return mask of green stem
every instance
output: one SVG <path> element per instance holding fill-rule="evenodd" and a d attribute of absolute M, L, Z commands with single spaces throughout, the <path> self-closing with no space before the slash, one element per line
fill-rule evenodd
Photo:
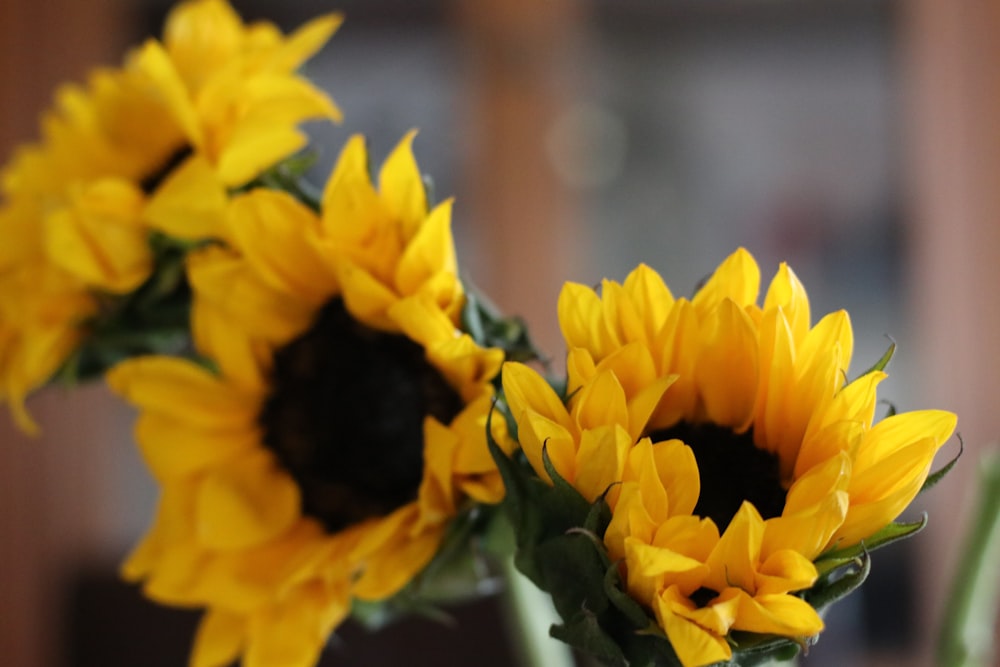
<path fill-rule="evenodd" d="M 570 648 L 565 644 L 550 637 L 549 632 L 550 625 L 561 622 L 549 596 L 540 590 L 515 568 L 512 557 L 504 560 L 504 571 L 506 583 L 505 600 L 505 610 L 508 620 L 508 628 L 514 636 L 521 659 L 520 663 L 528 667 L 573 667 L 575 663 Z"/>
<path fill-rule="evenodd" d="M 960 667 L 986 667 L 994 663 L 994 630 L 1000 605 L 1000 450 L 994 450 L 985 456 L 982 463 L 978 503 L 971 532 L 967 536 L 948 604 L 938 652 L 938 664 Z"/>

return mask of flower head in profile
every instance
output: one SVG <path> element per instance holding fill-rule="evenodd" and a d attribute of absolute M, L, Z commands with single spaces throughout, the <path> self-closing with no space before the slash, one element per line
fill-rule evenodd
<path fill-rule="evenodd" d="M 0 254 L 0 335 L 8 340 L 9 363 L 0 364 L 0 398 L 10 402 L 22 427 L 35 430 L 22 405 L 26 394 L 46 382 L 94 330 L 104 327 L 155 274 L 172 272 L 174 255 L 187 242 L 223 237 L 227 193 L 248 183 L 304 146 L 307 138 L 298 126 L 308 119 L 339 119 L 340 112 L 330 99 L 295 71 L 325 43 L 340 22 L 337 16 L 320 17 L 286 37 L 272 23 L 245 24 L 224 0 L 188 0 L 175 7 L 168 16 L 162 41 L 151 39 L 128 54 L 121 68 L 95 68 L 84 85 L 70 84 L 58 89 L 54 107 L 42 115 L 40 141 L 20 147 L 0 175 L 0 231 L 6 240 Z M 10 302 L 6 297 L 24 283 L 37 282 L 52 287 Z M 171 246 L 165 239 L 182 239 Z"/>
<path fill-rule="evenodd" d="M 612 511 L 601 535 L 608 562 L 619 562 L 624 589 L 656 623 L 684 667 L 695 667 L 731 659 L 740 633 L 805 642 L 824 628 L 818 612 L 822 574 L 851 560 L 831 556 L 860 553 L 862 540 L 877 546 L 881 533 L 908 506 L 927 479 L 934 455 L 955 429 L 955 415 L 937 409 L 895 414 L 875 423 L 876 387 L 886 376 L 883 363 L 847 382 L 854 339 L 847 313 L 840 310 L 812 323 L 807 295 L 791 269 L 782 264 L 758 306 L 759 270 L 751 255 L 741 248 L 724 262 L 690 300 L 674 297 L 654 270 L 639 265 L 622 284 L 604 280 L 600 293 L 580 284 L 566 284 L 559 299 L 559 321 L 569 349 L 566 403 L 529 367 L 507 363 L 503 372 L 504 391 L 527 459 L 545 480 L 553 470 L 588 500 L 603 499 Z"/>
<path fill-rule="evenodd" d="M 156 522 L 123 567 L 127 578 L 142 581 L 149 597 L 169 604 L 206 606 L 192 658 L 193 666 L 227 665 L 242 655 L 245 666 L 312 665 L 330 633 L 351 609 L 352 600 L 381 601 L 403 590 L 435 556 L 453 520 L 475 502 L 498 502 L 504 488 L 485 444 L 486 422 L 503 351 L 479 346 L 455 324 L 462 300 L 451 239 L 449 202 L 429 209 L 410 146 L 410 134 L 383 164 L 377 189 L 367 174 L 367 154 L 361 137 L 350 139 L 327 185 L 319 215 L 284 192 L 256 188 L 230 201 L 227 219 L 232 246 L 203 249 L 190 257 L 194 299 L 194 330 L 197 347 L 213 367 L 174 357 L 147 357 L 123 361 L 108 374 L 111 386 L 141 409 L 135 436 L 162 491 Z"/>

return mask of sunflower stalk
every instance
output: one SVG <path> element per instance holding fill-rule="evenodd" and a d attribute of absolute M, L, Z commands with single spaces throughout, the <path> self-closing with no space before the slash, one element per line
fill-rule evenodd
<path fill-rule="evenodd" d="M 983 459 L 980 471 L 977 505 L 973 515 L 974 519 L 965 541 L 947 605 L 938 647 L 938 664 L 959 667 L 986 667 L 995 663 L 997 655 L 994 639 L 994 630 L 1000 610 L 1000 504 L 1000 450 L 994 450 Z"/>

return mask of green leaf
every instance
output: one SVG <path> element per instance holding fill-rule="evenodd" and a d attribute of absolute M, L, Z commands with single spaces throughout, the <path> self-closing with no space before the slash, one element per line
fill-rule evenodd
<path fill-rule="evenodd" d="M 959 434 L 958 439 L 960 447 L 959 452 L 941 469 L 928 476 L 918 492 L 918 494 L 922 493 L 932 488 L 938 483 L 950 472 L 964 452 L 964 442 Z"/>

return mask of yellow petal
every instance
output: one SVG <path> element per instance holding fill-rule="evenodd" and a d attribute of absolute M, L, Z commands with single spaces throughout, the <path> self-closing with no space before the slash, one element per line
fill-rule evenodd
<path fill-rule="evenodd" d="M 708 572 L 708 567 L 697 559 L 690 558 L 666 548 L 651 546 L 633 538 L 625 539 L 626 566 L 628 574 L 628 587 L 630 594 L 644 605 L 651 605 L 658 591 L 668 586 L 675 586 L 685 594 L 689 594 L 699 588 Z"/>
<path fill-rule="evenodd" d="M 338 242 L 357 244 L 372 233 L 372 229 L 389 225 L 393 218 L 372 185 L 368 170 L 368 156 L 363 137 L 355 134 L 347 142 L 324 189 L 322 198 L 323 224 L 330 237 Z"/>
<path fill-rule="evenodd" d="M 572 412 L 579 430 L 604 426 L 617 425 L 627 428 L 629 423 L 629 416 L 624 392 L 620 383 L 613 373 L 609 371 L 598 372 L 595 378 L 570 399 Z"/>
<path fill-rule="evenodd" d="M 559 424 L 529 409 L 523 412 L 517 419 L 519 429 L 518 433 L 522 450 L 537 474 L 545 480 L 551 482 L 551 478 L 545 468 L 542 454 L 544 449 L 554 468 L 563 478 L 572 483 L 576 476 L 576 464 L 577 444 L 570 432 Z"/>
<path fill-rule="evenodd" d="M 216 308 L 244 331 L 252 331 L 255 337 L 277 344 L 285 344 L 306 330 L 315 316 L 315 305 L 271 288 L 261 280 L 249 265 L 240 258 L 219 247 L 209 247 L 188 255 L 188 275 L 196 294 L 193 318 L 198 319 L 200 308 Z"/>
<path fill-rule="evenodd" d="M 325 45 L 343 22 L 343 15 L 336 13 L 331 13 L 312 19 L 289 35 L 274 58 L 274 67 L 279 70 L 292 71 L 298 68 Z"/>
<path fill-rule="evenodd" d="M 722 262 L 709 279 L 698 291 L 692 301 L 693 305 L 701 316 L 705 317 L 727 300 L 735 302 L 741 309 L 756 302 L 760 284 L 760 275 L 759 268 L 751 255 L 744 248 L 740 248 Z"/>
<path fill-rule="evenodd" d="M 732 629 L 767 634 L 776 634 L 788 637 L 809 637 L 817 634 L 824 629 L 824 624 L 814 609 L 806 601 L 791 595 L 763 595 L 752 597 L 741 591 L 739 595 L 739 612 Z"/>
<path fill-rule="evenodd" d="M 210 608 L 205 613 L 199 624 L 192 651 L 191 667 L 216 667 L 233 663 L 238 659 L 243 650 L 246 640 L 246 619 L 241 615 L 234 614 L 218 608 Z"/>
<path fill-rule="evenodd" d="M 168 14 L 165 24 L 163 41 L 170 53 L 170 58 L 175 62 L 187 81 L 197 83 L 205 74 L 206 66 L 214 66 L 231 58 L 238 49 L 242 36 L 243 26 L 239 16 L 228 3 L 221 0 L 203 0 L 199 2 L 188 2 L 180 4 Z"/>
<path fill-rule="evenodd" d="M 317 662 L 331 632 L 348 614 L 350 605 L 346 586 L 329 586 L 317 581 L 297 588 L 277 605 L 266 609 L 253 617 L 250 629 L 250 638 L 242 664 L 246 667 L 270 667 L 276 665 L 284 667 L 311 667 Z"/>
<path fill-rule="evenodd" d="M 396 325 L 388 314 L 389 310 L 400 297 L 387 287 L 363 267 L 343 258 L 337 265 L 337 275 L 346 308 L 355 319 L 373 328 L 394 333 Z"/>
<path fill-rule="evenodd" d="M 428 530 L 418 536 L 410 537 L 406 534 L 398 535 L 379 552 L 371 556 L 365 561 L 363 573 L 355 583 L 352 592 L 355 597 L 364 600 L 379 600 L 387 598 L 400 590 L 430 562 L 439 547 L 444 534 L 445 527 L 443 525 L 436 530 Z"/>
<path fill-rule="evenodd" d="M 795 468 L 795 476 L 800 476 L 813 465 L 833 455 L 838 451 L 846 451 L 850 441 L 846 439 L 846 430 L 868 429 L 871 424 L 877 400 L 877 385 L 888 376 L 881 372 L 872 372 L 852 382 L 838 392 L 825 408 L 816 413 L 810 421 L 806 431 Z M 835 438 L 831 438 L 829 433 L 838 430 L 845 431 L 838 444 Z M 839 423 L 843 426 L 832 426 Z"/>
<path fill-rule="evenodd" d="M 650 345 L 656 340 L 674 301 L 673 295 L 660 276 L 656 271 L 644 264 L 640 264 L 627 277 L 623 284 L 624 290 L 634 305 L 641 321 L 646 329 L 646 339 Z"/>
<path fill-rule="evenodd" d="M 410 239 L 415 235 L 427 213 L 428 207 L 426 192 L 421 174 L 412 152 L 412 143 L 417 131 L 411 130 L 405 135 L 382 165 L 379 175 L 379 190 L 383 200 L 394 218 L 399 221 L 404 239 Z"/>
<path fill-rule="evenodd" d="M 269 345 L 252 337 L 254 332 L 247 332 L 239 323 L 213 307 L 203 307 L 197 302 L 191 314 L 191 327 L 196 349 L 215 362 L 224 377 L 234 385 L 249 392 L 263 395 L 269 385 L 271 367 L 273 363 L 273 351 Z"/>
<path fill-rule="evenodd" d="M 751 593 L 755 592 L 755 570 L 760 553 L 764 529 L 764 521 L 751 503 L 744 501 L 706 561 L 712 571 L 706 580 L 706 586 L 718 591 L 722 591 L 729 587 L 738 587 Z"/>
<path fill-rule="evenodd" d="M 640 342 L 631 342 L 617 349 L 598 363 L 596 367 L 597 371 L 611 371 L 618 380 L 626 396 L 631 399 L 657 380 L 656 369 L 648 346 Z"/>
<path fill-rule="evenodd" d="M 818 575 L 817 571 L 810 559 L 793 549 L 776 550 L 765 560 L 761 564 L 755 579 L 755 586 L 758 596 L 776 594 L 781 594 L 806 589 L 813 585 Z"/>
<path fill-rule="evenodd" d="M 496 471 L 496 466 L 486 444 L 485 429 L 487 416 L 492 407 L 493 397 L 492 393 L 486 393 L 467 406 L 453 420 L 449 428 L 460 437 L 460 443 L 455 455 L 454 467 L 458 473 L 475 474 Z M 498 445 L 504 448 L 509 446 L 509 437 L 504 420 L 500 419 L 498 414 L 494 414 L 491 424 L 493 430 L 492 434 Z"/>
<path fill-rule="evenodd" d="M 692 421 L 698 416 L 695 412 L 698 401 L 698 387 L 696 381 L 696 371 L 701 348 L 704 338 L 695 310 L 690 302 L 682 298 L 674 303 L 655 349 L 662 350 L 663 354 L 658 370 L 660 375 L 676 374 L 677 378 L 666 392 L 653 417 L 653 424 L 657 429 L 671 426 L 681 419 Z"/>
<path fill-rule="evenodd" d="M 638 439 L 641 434 L 652 431 L 651 421 L 657 408 L 662 404 L 663 398 L 668 390 L 678 379 L 678 375 L 670 375 L 659 378 L 641 391 L 628 402 L 629 422 L 629 433 L 634 441 Z"/>
<path fill-rule="evenodd" d="M 631 342 L 640 342 L 648 345 L 652 341 L 646 338 L 646 329 L 635 305 L 624 289 L 622 285 L 609 280 L 603 280 L 601 290 L 603 315 L 606 327 L 613 333 L 613 337 L 619 345 L 625 345 Z"/>
<path fill-rule="evenodd" d="M 701 667 L 730 660 L 732 652 L 722 633 L 712 631 L 692 619 L 699 611 L 703 617 L 712 612 L 694 609 L 693 604 L 679 593 L 675 588 L 666 588 L 657 599 L 654 608 L 658 622 L 665 632 L 683 667 Z"/>
<path fill-rule="evenodd" d="M 850 420 L 842 420 L 830 424 L 808 438 L 803 444 L 795 468 L 795 477 L 802 478 L 809 471 L 815 467 L 837 457 L 842 453 L 851 454 L 863 437 L 864 427 L 861 422 Z"/>
<path fill-rule="evenodd" d="M 408 295 L 417 293 L 421 286 L 437 274 L 448 274 L 457 277 L 457 264 L 451 229 L 451 216 L 452 200 L 446 200 L 433 209 L 412 238 L 403 253 L 396 268 L 395 285 L 400 294 Z"/>
<path fill-rule="evenodd" d="M 497 348 L 480 348 L 467 333 L 460 336 L 431 344 L 426 351 L 427 360 L 438 369 L 451 386 L 457 390 L 464 401 L 472 401 L 490 390 L 487 384 L 496 376 L 503 362 L 504 352 Z"/>
<path fill-rule="evenodd" d="M 317 306 L 330 299 L 337 287 L 331 259 L 324 255 L 318 239 L 319 220 L 311 211 L 286 192 L 274 190 L 256 189 L 233 200 L 229 209 L 229 223 L 235 245 L 247 261 L 267 284 L 280 291 L 298 295 Z"/>
<path fill-rule="evenodd" d="M 588 350 L 597 361 L 609 355 L 617 346 L 605 324 L 601 300 L 592 289 L 582 284 L 566 282 L 560 292 L 557 304 L 557 309 L 560 328 L 569 348 L 583 348 Z"/>
<path fill-rule="evenodd" d="M 840 452 L 818 465 L 813 467 L 795 481 L 788 490 L 783 514 L 790 515 L 806 510 L 834 492 L 846 490 L 851 478 L 852 466 L 850 456 L 845 452 Z"/>
<path fill-rule="evenodd" d="M 154 40 L 148 40 L 140 49 L 131 56 L 127 66 L 148 79 L 151 87 L 155 89 L 176 122 L 191 143 L 196 146 L 203 146 L 204 137 L 196 109 L 183 79 L 171 58 L 163 47 Z"/>
<path fill-rule="evenodd" d="M 893 415 L 876 424 L 863 438 L 859 447 L 854 464 L 859 471 L 876 465 L 900 450 L 919 440 L 930 438 L 935 445 L 935 451 L 951 437 L 957 425 L 957 416 L 950 412 L 939 410 L 922 410 Z"/>
<path fill-rule="evenodd" d="M 239 392 L 202 367 L 184 359 L 161 356 L 149 356 L 128 360 L 117 365 L 108 372 L 107 379 L 111 388 L 130 402 L 148 411 L 191 424 L 215 430 L 236 430 L 255 424 L 260 403 L 260 397 Z"/>
<path fill-rule="evenodd" d="M 841 548 L 857 544 L 886 526 L 895 519 L 908 507 L 919 491 L 929 471 L 929 466 L 922 470 L 917 469 L 914 475 L 912 466 L 907 470 L 911 473 L 899 480 L 890 494 L 873 501 L 854 504 L 854 496 L 843 524 L 831 539 L 831 545 Z M 925 446 L 931 447 L 929 441 Z"/>
<path fill-rule="evenodd" d="M 708 418 L 712 422 L 739 431 L 745 428 L 752 419 L 758 381 L 757 333 L 751 321 L 737 303 L 727 299 L 720 306 L 699 357 L 695 375 Z"/>
<path fill-rule="evenodd" d="M 424 471 L 418 494 L 421 512 L 418 527 L 441 524 L 456 513 L 454 488 L 452 482 L 456 452 L 459 446 L 459 437 L 447 427 L 432 417 L 425 417 L 423 427 L 424 451 Z"/>
<path fill-rule="evenodd" d="M 149 275 L 152 269 L 152 255 L 147 238 L 147 231 L 140 224 L 140 216 L 143 204 L 143 194 L 127 180 L 104 179 L 90 184 L 74 196 L 69 206 L 53 212 L 46 220 L 46 250 L 55 263 L 90 286 L 116 293 L 125 293 L 138 287 Z"/>
<path fill-rule="evenodd" d="M 765 559 L 775 552 L 784 549 L 793 549 L 812 560 L 825 550 L 835 532 L 842 525 L 848 511 L 849 497 L 846 491 L 850 478 L 851 470 L 850 457 L 843 452 L 814 467 L 796 481 L 788 491 L 782 516 L 766 520 L 761 557 Z"/>
<path fill-rule="evenodd" d="M 605 532 L 604 541 L 612 561 L 618 561 L 625 558 L 624 542 L 626 538 L 633 537 L 647 544 L 651 542 L 658 523 L 646 511 L 639 483 L 635 481 L 626 481 L 616 487 L 618 492 L 609 524 Z"/>
<path fill-rule="evenodd" d="M 150 226 L 178 238 L 193 240 L 212 238 L 227 238 L 225 225 L 227 196 L 225 186 L 219 179 L 214 169 L 202 155 L 191 156 L 169 174 L 152 195 L 147 204 L 143 216 Z"/>
<path fill-rule="evenodd" d="M 627 452 L 632 443 L 628 433 L 619 425 L 608 425 L 583 432 L 576 455 L 574 486 L 588 502 L 593 502 L 621 478 Z"/>
<path fill-rule="evenodd" d="M 814 559 L 829 547 L 835 533 L 844 523 L 849 507 L 849 496 L 846 491 L 835 491 L 804 511 L 770 519 L 766 522 L 765 533 L 762 549 L 762 557 L 767 557 L 779 550 L 786 549 L 794 550 L 809 559 Z"/>
<path fill-rule="evenodd" d="M 760 379 L 754 411 L 754 442 L 760 448 L 778 455 L 781 466 L 782 480 L 790 477 L 807 422 L 796 423 L 791 420 L 787 405 L 790 399 L 789 394 L 794 391 L 794 348 L 793 335 L 788 321 L 781 307 L 764 311 L 760 328 Z"/>
<path fill-rule="evenodd" d="M 254 427 L 245 430 L 214 432 L 191 426 L 188 421 L 154 412 L 145 412 L 140 415 L 135 428 L 135 436 L 145 460 L 153 475 L 159 479 L 191 475 L 210 468 L 244 452 L 249 452 L 259 445 L 260 435 Z"/>
<path fill-rule="evenodd" d="M 597 369 L 593 358 L 591 354 L 587 349 L 578 347 L 570 349 L 567 358 L 567 383 L 566 394 L 570 395 L 579 390 L 582 385 L 589 381 L 596 375 Z"/>
<path fill-rule="evenodd" d="M 792 337 L 796 344 L 801 344 L 810 328 L 811 318 L 809 301 L 804 287 L 795 274 L 787 264 L 782 261 L 778 271 L 769 286 L 764 302 L 763 308 L 765 313 L 773 309 L 781 308 L 787 319 Z"/>
<path fill-rule="evenodd" d="M 693 512 L 700 493 L 700 477 L 693 450 L 686 444 L 676 439 L 652 444 L 651 451 L 653 459 L 652 467 L 668 495 L 672 515 L 683 515 Z"/>
<path fill-rule="evenodd" d="M 506 362 L 502 368 L 502 382 L 506 401 L 510 407 L 511 413 L 516 417 L 528 408 L 557 423 L 566 429 L 571 428 L 571 421 L 568 413 L 561 400 L 553 389 L 538 373 L 528 366 L 519 362 Z"/>
<path fill-rule="evenodd" d="M 674 515 L 657 527 L 651 542 L 655 546 L 667 547 L 675 551 L 700 561 L 705 562 L 720 540 L 718 529 L 712 520 L 691 515 Z"/>
<path fill-rule="evenodd" d="M 440 308 L 431 300 L 423 296 L 414 296 L 401 299 L 392 305 L 389 311 L 389 315 L 405 335 L 426 348 L 438 342 L 445 341 L 455 338 L 458 334 L 455 326 Z"/>
<path fill-rule="evenodd" d="M 299 518 L 301 498 L 298 486 L 288 474 L 277 466 L 266 451 L 261 450 L 254 455 L 230 462 L 225 468 L 219 468 L 206 475 L 198 489 L 196 503 L 198 539 L 207 547 L 220 550 L 243 549 L 262 544 L 288 530 Z"/>
<path fill-rule="evenodd" d="M 230 187 L 234 187 L 248 183 L 268 167 L 276 164 L 305 146 L 308 140 L 304 132 L 292 126 L 274 124 L 270 119 L 256 120 L 243 120 L 238 129 L 239 133 L 232 136 L 216 160 L 216 172 L 220 181 Z"/>

